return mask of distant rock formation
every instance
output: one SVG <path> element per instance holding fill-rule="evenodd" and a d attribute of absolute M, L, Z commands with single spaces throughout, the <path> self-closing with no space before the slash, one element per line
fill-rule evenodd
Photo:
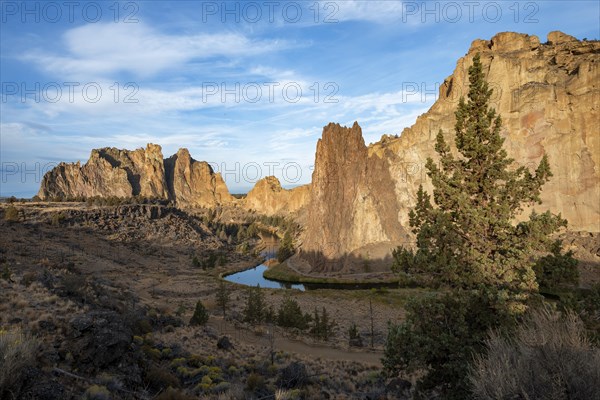
<path fill-rule="evenodd" d="M 570 230 L 600 232 L 600 41 L 582 41 L 560 32 L 551 32 L 545 44 L 535 36 L 506 32 L 496 35 L 490 40 L 475 40 L 467 54 L 458 60 L 455 72 L 440 85 L 439 97 L 429 111 L 419 117 L 413 126 L 405 129 L 399 137 L 384 135 L 380 141 L 366 147 L 357 122 L 349 129 L 336 124 L 327 125 L 317 145 L 315 167 L 311 184 L 289 190 L 283 189 L 276 178 L 268 177 L 259 181 L 244 200 L 234 203 L 267 215 L 296 213 L 305 227 L 301 240 L 301 257 L 317 271 L 337 271 L 354 269 L 358 263 L 369 267 L 388 262 L 391 249 L 411 241 L 408 225 L 408 212 L 415 204 L 417 188 L 421 184 L 430 192 L 432 188 L 424 167 L 427 157 L 437 158 L 434 149 L 435 136 L 440 129 L 445 133 L 447 142 L 454 144 L 454 114 L 460 97 L 468 93 L 468 69 L 475 54 L 480 53 L 486 77 L 494 91 L 492 105 L 503 119 L 504 146 L 516 163 L 533 169 L 545 153 L 548 157 L 554 175 L 542 191 L 543 205 L 534 207 L 538 211 L 551 210 L 568 219 Z M 179 206 L 212 206 L 234 202 L 221 176 L 206 163 L 193 160 L 186 149 L 163 161 L 160 146 L 149 144 L 146 149 L 131 151 L 108 148 L 93 151 L 86 165 L 62 163 L 44 176 L 38 195 L 42 199 L 61 197 L 117 196 L 126 197 L 137 195 L 172 199 Z"/>
<path fill-rule="evenodd" d="M 560 32 L 550 32 L 547 43 L 541 44 L 536 36 L 506 32 L 497 34 L 490 40 L 475 40 L 466 56 L 460 59 L 454 72 L 440 87 L 439 98 L 427 113 L 420 116 L 412 127 L 405 129 L 398 138 L 385 135 L 382 140 L 368 147 L 364 145 L 359 125 L 346 128 L 331 124 L 324 128 L 322 138 L 318 144 L 306 228 L 303 235 L 302 257 L 320 271 L 348 269 L 349 263 L 380 256 L 376 252 L 407 241 L 408 212 L 415 204 L 417 187 L 422 183 L 428 191 L 432 189 L 424 167 L 427 157 L 437 158 L 434 150 L 435 136 L 441 128 L 449 143 L 454 143 L 454 114 L 460 97 L 468 93 L 468 69 L 476 53 L 480 53 L 486 77 L 494 91 L 492 105 L 502 117 L 506 141 L 504 146 L 517 163 L 534 169 L 544 153 L 548 156 L 554 177 L 544 187 L 542 195 L 543 205 L 534 207 L 538 211 L 551 210 L 568 219 L 570 230 L 600 232 L 600 41 L 581 41 Z"/>
<path fill-rule="evenodd" d="M 148 144 L 146 148 L 132 151 L 107 148 L 92 150 L 89 160 L 82 166 L 78 163 L 61 163 L 44 176 L 38 194 L 41 199 L 88 197 L 108 197 L 112 196 L 123 197 L 141 196 L 151 198 L 171 199 L 179 206 L 203 206 L 208 207 L 233 201 L 220 174 L 214 172 L 207 163 L 193 160 L 187 149 L 180 149 L 176 154 L 164 161 L 160 145 Z"/>
<path fill-rule="evenodd" d="M 308 216 L 302 249 L 302 256 L 320 271 L 327 271 L 346 266 L 354 260 L 360 262 L 362 258 L 382 259 L 388 254 L 395 243 L 389 242 L 401 238 L 408 239 L 404 227 L 400 224 L 398 215 L 403 206 L 397 201 L 392 189 L 395 183 L 392 178 L 387 158 L 377 157 L 369 157 L 360 126 L 355 122 L 351 129 L 335 124 L 330 124 L 323 129 L 323 134 L 317 145 L 315 168 L 312 179 L 310 198 L 307 209 Z M 379 248 L 371 248 L 369 254 L 350 254 L 355 250 L 372 243 L 380 244 Z"/>
<path fill-rule="evenodd" d="M 233 197 L 230 195 L 225 183 L 220 174 L 214 172 L 210 165 L 206 162 L 195 161 L 190 155 L 188 149 L 182 148 L 176 154 L 165 160 L 165 165 L 167 180 L 171 197 L 178 205 L 208 207 L 233 201 Z"/>
<path fill-rule="evenodd" d="M 307 204 L 309 196 L 309 185 L 300 186 L 293 189 L 287 190 L 282 187 L 279 180 L 273 176 L 268 176 L 258 181 L 243 201 L 244 207 L 248 209 L 252 209 L 267 215 L 285 214 L 297 212 Z"/>

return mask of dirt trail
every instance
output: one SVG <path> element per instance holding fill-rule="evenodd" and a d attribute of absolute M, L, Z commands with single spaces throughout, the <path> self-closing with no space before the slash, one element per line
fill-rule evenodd
<path fill-rule="evenodd" d="M 281 331 L 277 328 L 275 336 L 274 347 L 276 351 L 282 351 L 307 356 L 314 359 L 318 358 L 336 361 L 351 361 L 379 366 L 381 366 L 381 362 L 382 352 L 374 352 L 334 348 L 324 345 L 312 345 L 283 336 Z M 222 335 L 232 336 L 234 340 L 243 341 L 248 344 L 256 345 L 269 346 L 268 340 L 266 336 L 256 336 L 253 332 L 240 329 L 228 321 L 221 318 L 211 317 L 209 321 L 208 325 L 217 331 Z"/>

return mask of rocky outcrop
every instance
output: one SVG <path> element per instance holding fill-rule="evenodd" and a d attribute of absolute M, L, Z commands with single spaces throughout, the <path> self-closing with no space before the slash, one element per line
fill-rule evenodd
<path fill-rule="evenodd" d="M 306 185 L 300 186 L 290 190 L 282 188 L 279 180 L 274 176 L 268 176 L 258 181 L 252 189 L 243 200 L 243 204 L 245 208 L 255 210 L 260 213 L 265 215 L 286 214 L 294 213 L 300 210 L 308 203 L 310 186 Z"/>
<path fill-rule="evenodd" d="M 173 200 L 179 205 L 208 207 L 229 202 L 233 200 L 220 174 L 214 172 L 208 163 L 194 160 L 190 155 L 188 150 L 183 148 L 178 150 L 176 154 L 165 160 L 166 174 L 170 192 Z"/>
<path fill-rule="evenodd" d="M 310 198 L 307 209 L 308 216 L 302 249 L 302 257 L 310 262 L 318 271 L 329 271 L 341 268 L 349 269 L 358 264 L 384 259 L 401 240 L 406 240 L 406 235 L 398 217 L 401 207 L 391 190 L 394 186 L 387 157 L 370 156 L 363 140 L 361 127 L 355 122 L 351 129 L 335 124 L 330 124 L 324 128 L 322 137 L 317 144 L 315 167 L 312 178 Z M 376 244 L 379 246 L 365 246 Z"/>
<path fill-rule="evenodd" d="M 192 159 L 187 149 L 180 149 L 177 154 L 164 161 L 160 145 L 148 144 L 146 148 L 132 151 L 113 148 L 105 148 L 92 150 L 89 160 L 82 167 L 80 163 L 62 163 L 44 175 L 38 195 L 42 199 L 90 197 L 125 197 L 140 196 L 148 198 L 169 199 L 175 201 L 180 206 L 213 206 L 233 201 L 220 174 L 214 172 L 206 162 L 199 162 Z"/>
<path fill-rule="evenodd" d="M 119 360 L 123 357 L 128 350 L 133 337 L 130 329 L 120 315 L 112 311 L 92 311 L 90 313 L 73 318 L 70 322 L 72 330 L 72 337 L 69 342 L 69 349 L 78 365 L 85 369 L 95 370 L 99 368 L 104 368 L 113 364 L 117 364 Z"/>
<path fill-rule="evenodd" d="M 405 242 L 406 231 L 398 227 L 408 227 L 408 211 L 414 206 L 419 183 L 431 192 L 431 185 L 424 168 L 427 157 L 437 158 L 434 147 L 436 133 L 441 129 L 445 134 L 449 143 L 454 143 L 454 115 L 459 99 L 468 93 L 468 69 L 475 54 L 480 53 L 486 77 L 494 91 L 492 105 L 502 117 L 506 141 L 504 146 L 517 163 L 533 169 L 545 153 L 548 157 L 554 177 L 544 187 L 542 195 L 543 205 L 534 207 L 538 211 L 550 210 L 568 218 L 571 230 L 600 232 L 600 136 L 598 131 L 600 118 L 600 41 L 581 41 L 560 32 L 551 32 L 545 45 L 535 36 L 507 32 L 498 34 L 490 40 L 475 40 L 467 54 L 459 60 L 453 74 L 440 85 L 439 98 L 427 113 L 420 116 L 412 127 L 405 129 L 399 137 L 384 136 L 380 142 L 365 147 L 356 124 L 350 129 L 332 125 L 326 127 L 318 144 L 307 226 L 304 234 L 303 257 L 312 262 L 315 270 L 344 270 L 348 262 L 334 262 L 324 266 L 318 261 L 324 259 L 343 260 L 350 255 L 380 244 Z"/>

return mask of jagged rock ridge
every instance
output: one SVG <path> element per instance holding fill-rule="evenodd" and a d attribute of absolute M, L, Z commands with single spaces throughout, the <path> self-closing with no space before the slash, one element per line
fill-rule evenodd
<path fill-rule="evenodd" d="M 435 136 L 440 129 L 445 133 L 448 143 L 454 143 L 454 114 L 460 97 L 468 92 L 468 69 L 475 54 L 480 53 L 486 77 L 494 91 L 492 105 L 503 119 L 505 147 L 518 164 L 534 168 L 544 153 L 548 155 L 554 177 L 544 187 L 542 195 L 543 204 L 535 210 L 559 212 L 569 220 L 571 230 L 600 232 L 600 80 L 599 67 L 600 41 L 581 41 L 560 32 L 551 32 L 545 45 L 535 36 L 507 32 L 498 34 L 490 40 L 475 40 L 467 54 L 458 61 L 455 71 L 440 87 L 438 99 L 428 112 L 420 116 L 412 127 L 405 129 L 398 138 L 384 135 L 381 141 L 365 148 L 357 123 L 351 129 L 329 124 L 324 130 L 318 145 L 302 253 L 315 270 L 344 270 L 348 265 L 348 254 L 360 262 L 375 245 L 388 245 L 388 250 L 396 245 L 406 243 L 406 230 L 397 227 L 408 227 L 408 211 L 414 206 L 419 183 L 431 192 L 431 185 L 424 167 L 427 157 L 437 158 L 434 150 Z M 323 263 L 324 259 L 344 262 Z"/>
<path fill-rule="evenodd" d="M 62 163 L 44 175 L 38 195 L 41 199 L 87 197 L 95 196 L 104 197 L 116 196 L 123 197 L 141 196 L 151 198 L 171 199 L 181 206 L 212 206 L 229 202 L 233 199 L 219 173 L 215 173 L 207 163 L 194 160 L 186 149 L 181 149 L 173 156 L 164 161 L 160 145 L 148 144 L 146 148 L 131 151 L 112 148 L 93 149 L 89 159 L 83 166 L 78 163 Z"/>

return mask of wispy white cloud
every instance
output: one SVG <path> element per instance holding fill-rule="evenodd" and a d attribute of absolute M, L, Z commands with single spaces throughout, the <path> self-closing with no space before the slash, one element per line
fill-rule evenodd
<path fill-rule="evenodd" d="M 335 8 L 327 4 L 332 2 L 322 1 L 320 3 L 322 8 L 331 13 L 331 17 L 343 21 L 367 21 L 375 23 L 388 23 L 393 20 L 402 21 L 403 13 L 406 14 L 406 9 L 405 2 L 399 1 L 376 1 L 354 0 L 345 0 L 347 1 L 334 2 Z"/>
<path fill-rule="evenodd" d="M 218 57 L 241 57 L 258 55 L 281 49 L 291 45 L 287 42 L 275 39 L 263 40 L 250 38 L 238 33 L 221 33 L 182 35 L 169 35 L 161 33 L 142 23 L 135 24 L 89 24 L 66 31 L 62 36 L 63 54 L 40 49 L 27 52 L 22 56 L 23 60 L 33 62 L 48 73 L 72 79 L 95 79 L 99 77 L 106 77 L 119 72 L 127 72 L 142 77 L 150 76 L 164 70 L 182 65 L 193 60 L 203 60 Z"/>

